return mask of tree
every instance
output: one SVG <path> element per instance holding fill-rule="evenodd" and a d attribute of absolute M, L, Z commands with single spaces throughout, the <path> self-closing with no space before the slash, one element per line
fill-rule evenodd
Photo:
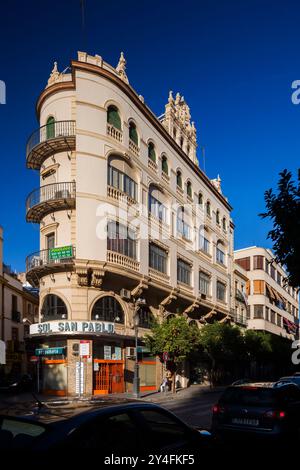
<path fill-rule="evenodd" d="M 287 267 L 288 275 L 287 282 L 294 287 L 300 287 L 300 170 L 298 170 L 298 183 L 292 182 L 292 173 L 285 169 L 280 174 L 280 178 L 278 184 L 278 191 L 276 195 L 271 188 L 265 192 L 266 212 L 259 215 L 263 218 L 269 217 L 273 222 L 273 229 L 269 231 L 268 236 L 273 242 L 273 249 L 276 257 L 276 261 Z"/>
<path fill-rule="evenodd" d="M 214 322 L 216 323 L 204 325 L 200 332 L 200 343 L 208 359 L 208 369 L 210 381 L 211 384 L 215 384 L 225 373 L 232 374 L 243 361 L 245 356 L 244 341 L 241 331 L 238 327 L 228 324 Z"/>
<path fill-rule="evenodd" d="M 152 353 L 160 357 L 161 359 L 164 352 L 168 353 L 169 359 L 167 363 L 168 370 L 172 373 L 173 392 L 175 392 L 175 375 L 179 365 L 185 359 L 194 351 L 199 347 L 199 330 L 197 326 L 193 324 L 189 324 L 185 317 L 181 316 L 177 316 L 169 319 L 165 319 L 161 324 L 157 323 L 153 324 L 151 334 L 145 335 L 145 343 L 150 349 Z"/>

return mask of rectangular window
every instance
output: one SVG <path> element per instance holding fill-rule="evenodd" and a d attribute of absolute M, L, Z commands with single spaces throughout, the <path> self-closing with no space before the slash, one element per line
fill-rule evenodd
<path fill-rule="evenodd" d="M 271 311 L 271 320 L 270 318 L 271 322 L 271 323 L 275 324 L 276 314 L 272 309 Z"/>
<path fill-rule="evenodd" d="M 272 278 L 272 279 L 276 280 L 276 271 L 273 265 L 270 265 L 270 275 Z"/>
<path fill-rule="evenodd" d="M 11 329 L 12 341 L 18 341 L 19 339 L 19 329 L 14 327 Z"/>
<path fill-rule="evenodd" d="M 190 227 L 181 217 L 177 217 L 177 233 L 178 233 L 183 237 L 188 240 L 191 240 L 191 231 Z"/>
<path fill-rule="evenodd" d="M 191 285 L 191 266 L 187 263 L 184 261 L 180 259 L 178 259 L 177 262 L 177 279 L 178 281 L 187 285 Z"/>
<path fill-rule="evenodd" d="M 282 327 L 282 319 L 281 315 L 277 314 L 277 326 Z"/>
<path fill-rule="evenodd" d="M 217 299 L 223 302 L 227 301 L 226 300 L 226 285 L 223 283 L 219 281 L 217 281 Z"/>
<path fill-rule="evenodd" d="M 266 307 L 265 310 L 265 317 L 266 321 L 270 321 L 270 311 L 268 307 Z"/>
<path fill-rule="evenodd" d="M 17 312 L 18 310 L 17 300 L 17 296 L 16 295 L 12 295 L 12 313 Z"/>
<path fill-rule="evenodd" d="M 124 255 L 134 259 L 136 259 L 136 239 L 135 234 L 132 230 L 125 226 L 116 222 L 108 222 L 107 245 L 107 249 Z"/>
<path fill-rule="evenodd" d="M 55 247 L 55 233 L 53 232 L 47 235 L 46 236 L 46 246 L 48 250 L 49 250 Z"/>
<path fill-rule="evenodd" d="M 149 197 L 149 212 L 156 218 L 163 222 L 167 222 L 167 208 L 159 201 L 154 197 L 151 194 Z"/>
<path fill-rule="evenodd" d="M 210 295 L 210 291 L 211 279 L 209 275 L 203 272 L 200 272 L 199 275 L 199 292 L 202 294 L 206 295 Z"/>
<path fill-rule="evenodd" d="M 261 280 L 254 280 L 253 283 L 253 294 L 265 294 L 265 282 Z"/>
<path fill-rule="evenodd" d="M 250 270 L 250 257 L 246 257 L 244 258 L 238 259 L 236 260 L 237 264 L 238 264 L 244 269 L 248 271 Z"/>
<path fill-rule="evenodd" d="M 217 246 L 216 253 L 216 258 L 217 262 L 223 265 L 225 265 L 225 255 L 223 251 L 219 248 Z"/>
<path fill-rule="evenodd" d="M 277 282 L 281 287 L 282 283 L 282 277 L 280 273 L 278 271 L 277 274 Z"/>
<path fill-rule="evenodd" d="M 263 319 L 264 317 L 264 306 L 262 305 L 254 305 L 254 318 L 257 319 Z"/>
<path fill-rule="evenodd" d="M 209 254 L 210 252 L 210 244 L 209 240 L 202 235 L 200 235 L 199 240 L 199 249 Z"/>
<path fill-rule="evenodd" d="M 149 266 L 154 269 L 158 271 L 166 274 L 167 272 L 167 261 L 168 255 L 166 251 L 156 245 L 151 243 L 149 247 Z"/>
<path fill-rule="evenodd" d="M 263 270 L 264 268 L 264 256 L 263 256 L 258 255 L 253 257 L 253 269 L 259 269 Z"/>

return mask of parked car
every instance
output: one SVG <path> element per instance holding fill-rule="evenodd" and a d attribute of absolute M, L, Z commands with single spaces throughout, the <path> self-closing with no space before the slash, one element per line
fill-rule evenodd
<path fill-rule="evenodd" d="M 33 387 L 33 382 L 32 378 L 29 374 L 25 374 L 22 376 L 17 378 L 13 377 L 4 377 L 0 383 L 0 393 L 19 393 L 32 391 Z"/>
<path fill-rule="evenodd" d="M 59 406 L 49 404 L 37 407 L 23 405 L 22 409 L 0 411 L 0 450 L 7 450 L 21 449 L 23 451 L 60 451 L 73 452 L 77 455 L 81 450 L 97 449 L 97 458 L 114 455 L 138 456 L 154 454 L 159 455 L 174 454 L 199 455 L 211 450 L 211 437 L 209 433 L 199 431 L 190 427 L 170 412 L 156 405 L 140 401 L 136 402 L 107 399 L 95 404 L 89 403 L 81 403 Z"/>
<path fill-rule="evenodd" d="M 232 437 L 242 439 L 251 437 L 262 439 L 279 439 L 283 442 L 288 438 L 292 439 L 300 436 L 300 389 L 294 384 L 289 382 L 277 383 L 272 382 L 270 383 L 252 383 L 230 386 L 224 391 L 219 400 L 213 407 L 212 428 L 213 435 L 224 438 Z"/>
<path fill-rule="evenodd" d="M 293 383 L 299 387 L 300 389 L 300 375 L 295 375 L 291 376 L 282 377 L 273 385 L 275 386 L 279 386 L 284 383 Z"/>

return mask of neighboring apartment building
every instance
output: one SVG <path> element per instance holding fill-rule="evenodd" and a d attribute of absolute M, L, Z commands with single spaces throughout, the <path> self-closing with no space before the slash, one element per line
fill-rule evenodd
<path fill-rule="evenodd" d="M 279 264 L 275 263 L 273 254 L 271 250 L 256 246 L 234 251 L 235 262 L 239 265 L 247 272 L 247 276 L 249 280 L 247 284 L 247 292 L 249 308 L 248 311 L 248 328 L 258 330 L 265 331 L 293 339 L 298 336 L 299 320 L 299 305 L 298 290 L 288 285 L 285 285 L 286 272 Z"/>
<path fill-rule="evenodd" d="M 199 325 L 209 322 L 229 319 L 233 246 L 233 225 L 230 218 L 231 207 L 221 191 L 220 178 L 211 181 L 199 167 L 196 155 L 196 130 L 187 103 L 178 93 L 174 99 L 171 92 L 163 115 L 158 119 L 129 84 L 123 53 L 116 68 L 104 62 L 101 57 L 79 52 L 77 60 L 71 62 L 71 73 L 59 73 L 55 64 L 46 87 L 38 98 L 37 113 L 40 126 L 29 139 L 26 152 L 27 167 L 40 171 L 40 187 L 32 192 L 27 199 L 27 221 L 40 224 L 40 249 L 26 260 L 27 280 L 40 289 L 39 324 L 30 326 L 31 340 L 42 356 L 42 388 L 58 394 L 92 393 L 97 394 L 132 390 L 134 339 L 137 330 L 140 340 L 141 390 L 157 389 L 160 383 L 162 366 L 143 346 L 142 338 L 148 332 L 152 318 L 164 318 L 169 315 L 182 314 Z"/>
<path fill-rule="evenodd" d="M 232 311 L 231 315 L 234 323 L 242 327 L 246 327 L 247 325 L 248 310 L 249 308 L 247 292 L 247 284 L 248 282 L 247 271 L 241 267 L 238 263 L 234 262 L 233 267 L 233 278 Z"/>
<path fill-rule="evenodd" d="M 6 364 L 2 368 L 2 372 L 9 374 L 23 374 L 27 369 L 28 364 L 25 346 L 25 339 L 29 332 L 29 324 L 35 322 L 38 316 L 38 307 L 39 297 L 31 292 L 29 288 L 25 288 L 19 280 L 16 274 L 12 272 L 11 268 L 3 263 L 3 230 L 0 226 L 0 306 L 1 310 L 0 319 L 0 339 L 6 343 Z"/>

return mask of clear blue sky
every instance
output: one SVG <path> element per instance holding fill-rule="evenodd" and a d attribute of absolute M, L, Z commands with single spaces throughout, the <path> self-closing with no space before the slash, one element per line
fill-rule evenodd
<path fill-rule="evenodd" d="M 0 80 L 5 80 L 7 87 L 7 105 L 0 105 L 1 206 L 0 221 L 5 230 L 5 261 L 18 270 L 23 270 L 26 255 L 38 249 L 38 225 L 25 224 L 25 199 L 27 194 L 39 185 L 37 172 L 25 169 L 25 146 L 27 137 L 37 126 L 34 107 L 36 99 L 46 82 L 54 60 L 58 61 L 60 70 L 64 69 L 79 49 L 100 55 L 109 63 L 116 65 L 121 49 L 126 55 L 130 82 L 157 115 L 163 112 L 169 89 L 184 95 L 191 108 L 192 117 L 197 126 L 199 145 L 206 147 L 206 173 L 212 178 L 221 175 L 223 190 L 234 208 L 232 215 L 236 225 L 235 248 L 256 244 L 270 246 L 266 238 L 269 225 L 257 216 L 264 208 L 264 190 L 276 184 L 279 171 L 286 167 L 295 172 L 300 160 L 300 107 L 291 103 L 291 82 L 300 78 L 300 3 L 295 1 L 248 0 L 148 1 L 119 1 L 86 0 L 86 38 L 81 33 L 80 0 L 43 1 L 34 0 L 1 2 L 0 21 Z"/>

